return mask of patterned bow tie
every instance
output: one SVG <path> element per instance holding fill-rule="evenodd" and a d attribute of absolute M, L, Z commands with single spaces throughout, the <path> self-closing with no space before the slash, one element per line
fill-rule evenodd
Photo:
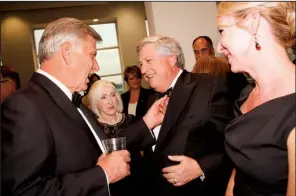
<path fill-rule="evenodd" d="M 172 88 L 169 88 L 166 92 L 162 93 L 157 92 L 156 96 L 158 100 L 159 99 L 160 99 L 166 95 L 169 97 L 171 96 Z"/>
<path fill-rule="evenodd" d="M 72 102 L 75 106 L 79 108 L 82 102 L 82 97 L 79 93 L 75 92 L 72 94 Z"/>

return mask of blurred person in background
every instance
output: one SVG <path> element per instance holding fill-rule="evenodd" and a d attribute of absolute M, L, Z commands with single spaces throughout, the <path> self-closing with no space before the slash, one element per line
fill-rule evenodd
<path fill-rule="evenodd" d="M 229 86 L 229 91 L 232 98 L 233 102 L 239 98 L 242 92 L 247 85 L 248 84 L 246 78 L 243 74 L 234 74 L 230 69 L 230 65 L 228 61 L 224 56 L 220 57 L 210 56 L 203 56 L 197 60 L 195 65 L 192 71 L 194 73 L 209 73 L 215 75 L 223 75 L 226 77 L 228 88 Z"/>
<path fill-rule="evenodd" d="M 20 78 L 18 72 L 16 72 L 14 68 L 10 66 L 3 65 L 2 67 L 1 65 L 1 103 L 5 101 L 4 100 L 18 89 L 20 88 Z"/>
<path fill-rule="evenodd" d="M 143 117 L 147 111 L 147 102 L 149 97 L 153 92 L 154 91 L 150 89 L 146 89 L 141 86 L 141 82 L 142 76 L 141 71 L 139 67 L 135 65 L 129 67 L 127 67 L 124 72 L 124 79 L 127 83 L 129 87 L 129 91 L 126 92 L 121 95 L 123 103 L 123 113 L 127 114 L 131 114 L 139 118 Z"/>
<path fill-rule="evenodd" d="M 228 62 L 224 57 L 206 56 L 204 57 L 202 57 L 197 60 L 196 63 L 193 68 L 192 73 L 203 73 L 220 74 L 227 74 L 230 70 L 230 66 Z"/>
<path fill-rule="evenodd" d="M 196 61 L 197 60 L 201 57 L 206 56 L 215 56 L 215 51 L 214 49 L 212 40 L 207 36 L 200 36 L 196 38 L 195 38 L 192 44 L 193 50 L 195 57 Z"/>
<path fill-rule="evenodd" d="M 201 63 L 200 58 L 213 57 L 215 57 L 215 51 L 214 49 L 213 42 L 210 37 L 206 36 L 199 36 L 193 41 L 192 46 L 196 61 L 194 68 L 197 71 L 202 71 L 197 66 Z M 230 70 L 227 74 L 227 79 L 229 87 L 233 101 L 237 99 L 240 95 L 243 90 L 247 85 L 249 81 L 253 82 L 252 81 L 250 77 L 247 74 L 243 73 L 232 73 Z M 219 62 L 223 61 L 223 63 L 218 63 L 220 65 L 224 67 L 219 67 L 215 66 L 218 70 L 215 71 L 213 68 L 207 68 L 210 69 L 212 73 L 217 73 L 221 71 L 226 71 L 230 65 L 226 66 L 223 60 L 219 58 L 221 60 L 215 59 L 217 58 L 212 58 L 213 62 Z M 224 58 L 228 61 L 227 57 L 224 56 L 220 58 Z M 218 64 L 216 63 L 212 63 L 209 64 L 216 65 Z M 202 60 L 203 63 L 208 63 L 204 60 Z M 212 59 L 210 58 L 207 60 Z"/>

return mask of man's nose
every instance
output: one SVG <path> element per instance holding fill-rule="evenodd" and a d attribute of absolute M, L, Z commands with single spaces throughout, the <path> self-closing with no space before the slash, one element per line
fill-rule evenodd
<path fill-rule="evenodd" d="M 140 66 L 141 74 L 144 75 L 146 71 L 146 65 L 145 67 L 144 63 Z"/>
<path fill-rule="evenodd" d="M 98 72 L 99 70 L 99 65 L 96 59 L 93 61 L 95 61 L 93 66 L 94 72 Z"/>

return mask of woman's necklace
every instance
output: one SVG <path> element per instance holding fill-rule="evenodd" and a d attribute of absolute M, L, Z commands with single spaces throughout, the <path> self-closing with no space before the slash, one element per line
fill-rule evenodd
<path fill-rule="evenodd" d="M 121 121 L 122 117 L 122 114 L 118 113 L 116 113 L 115 116 L 115 121 L 113 122 L 109 122 L 109 121 L 102 118 L 98 118 L 99 121 L 106 124 L 110 125 L 114 125 Z"/>

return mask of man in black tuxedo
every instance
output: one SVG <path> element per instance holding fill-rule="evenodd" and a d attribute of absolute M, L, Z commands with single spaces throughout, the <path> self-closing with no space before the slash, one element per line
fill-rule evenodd
<path fill-rule="evenodd" d="M 154 97 L 150 97 L 151 103 L 157 99 L 157 97 L 166 92 L 170 97 L 165 116 L 162 124 L 153 129 L 154 134 L 157 139 L 157 144 L 151 149 L 146 149 L 144 154 L 147 162 L 147 175 L 150 182 L 147 192 L 153 190 L 146 195 L 178 196 L 209 195 L 224 195 L 231 170 L 227 164 L 227 160 L 224 153 L 224 139 L 223 132 L 226 125 L 233 117 L 231 100 L 225 84 L 225 79 L 219 76 L 212 76 L 208 74 L 193 74 L 184 70 L 184 56 L 181 48 L 177 41 L 169 37 L 157 36 L 148 37 L 139 42 L 137 49 L 141 71 L 144 77 L 153 89 L 158 92 Z M 223 168 L 228 168 L 228 172 L 224 173 Z"/>
<path fill-rule="evenodd" d="M 29 83 L 7 99 L 3 104 L 1 108 L 2 121 L 1 126 L 1 140 L 2 144 L 1 153 L 2 157 L 1 168 L 1 179 L 3 190 L 3 195 L 21 195 L 25 196 L 38 195 L 56 196 L 60 195 L 71 196 L 88 196 L 92 195 L 101 196 L 109 196 L 109 184 L 114 183 L 130 174 L 129 167 L 130 156 L 127 150 L 118 151 L 105 155 L 101 140 L 105 138 L 104 132 L 98 127 L 96 118 L 89 110 L 79 103 L 81 102 L 77 93 L 87 89 L 88 76 L 98 70 L 98 65 L 95 57 L 97 52 L 96 41 L 101 41 L 100 35 L 90 27 L 77 19 L 69 18 L 62 18 L 48 24 L 42 36 L 39 47 L 39 54 L 40 68 L 33 75 Z M 141 144 L 142 138 L 152 138 L 149 131 L 154 125 L 162 121 L 159 107 L 154 107 L 145 118 L 136 122 L 126 129 L 126 133 L 133 132 L 135 128 L 142 130 L 142 135 L 137 135 L 137 143 Z"/>

